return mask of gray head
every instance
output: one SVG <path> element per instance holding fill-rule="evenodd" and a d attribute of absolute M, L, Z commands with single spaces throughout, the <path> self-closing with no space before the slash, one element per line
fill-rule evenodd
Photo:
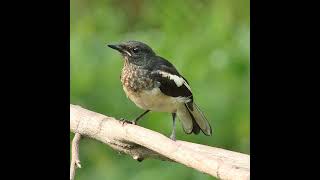
<path fill-rule="evenodd" d="M 129 63 L 131 63 L 142 66 L 147 64 L 148 57 L 155 56 L 155 52 L 146 44 L 138 41 L 127 41 L 129 42 L 125 42 L 117 44 L 108 45 L 109 47 L 118 51 L 122 54 L 123 57 L 129 61 Z"/>

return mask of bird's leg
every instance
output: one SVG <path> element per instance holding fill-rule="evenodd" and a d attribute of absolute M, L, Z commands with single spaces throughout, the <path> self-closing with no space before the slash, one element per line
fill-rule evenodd
<path fill-rule="evenodd" d="M 151 110 L 146 110 L 145 112 L 140 115 L 132 121 L 127 120 L 123 118 L 119 119 L 124 122 L 123 123 L 123 124 L 126 123 L 128 123 L 136 125 L 138 121 L 139 120 L 146 114 Z"/>
<path fill-rule="evenodd" d="M 176 115 L 176 113 L 172 113 L 173 123 L 173 127 L 172 132 L 170 136 L 170 138 L 174 141 L 176 141 L 176 131 L 175 133 L 176 125 L 175 121 Z"/>
<path fill-rule="evenodd" d="M 145 112 L 140 115 L 136 118 L 135 119 L 132 123 L 136 125 L 138 121 L 139 120 L 146 114 L 151 110 L 146 110 Z"/>

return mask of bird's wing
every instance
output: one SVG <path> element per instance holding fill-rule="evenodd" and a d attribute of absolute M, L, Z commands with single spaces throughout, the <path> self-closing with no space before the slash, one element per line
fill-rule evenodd
<path fill-rule="evenodd" d="M 161 92 L 169 96 L 174 97 L 187 97 L 191 99 L 192 100 L 193 99 L 191 89 L 187 81 L 184 77 L 180 75 L 173 65 L 168 61 L 158 56 L 154 64 L 151 75 L 152 75 L 154 79 L 160 83 L 159 86 Z"/>

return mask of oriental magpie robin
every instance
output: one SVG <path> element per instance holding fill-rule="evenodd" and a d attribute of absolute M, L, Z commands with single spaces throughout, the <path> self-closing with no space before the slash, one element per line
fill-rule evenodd
<path fill-rule="evenodd" d="M 175 130 L 175 117 L 178 116 L 181 122 L 185 133 L 190 134 L 192 133 L 197 134 L 201 131 L 208 136 L 212 135 L 212 130 L 209 123 L 194 101 L 191 88 L 188 82 L 176 69 L 169 61 L 157 55 L 149 46 L 144 43 L 136 41 L 130 41 L 107 46 L 120 52 L 124 60 L 124 64 L 120 78 L 122 83 L 123 88 L 128 98 L 136 104 L 140 108 L 146 111 L 130 123 L 137 124 L 138 120 L 150 111 L 164 112 L 168 112 L 172 114 L 173 122 L 173 128 L 170 138 L 174 140 L 176 139 Z"/>

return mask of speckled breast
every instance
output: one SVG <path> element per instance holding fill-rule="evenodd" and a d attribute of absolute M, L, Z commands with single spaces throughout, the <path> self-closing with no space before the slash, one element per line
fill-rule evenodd
<path fill-rule="evenodd" d="M 149 110 L 161 112 L 175 112 L 178 104 L 182 104 L 179 102 L 179 98 L 175 98 L 167 96 L 161 92 L 156 81 L 155 83 L 150 77 L 150 72 L 137 66 L 129 64 L 125 64 L 122 71 L 121 77 L 121 81 L 123 86 L 123 90 L 124 90 L 128 98 L 132 101 L 139 107 L 145 110 Z"/>
<path fill-rule="evenodd" d="M 131 64 L 125 63 L 125 64 L 122 70 L 121 79 L 122 84 L 127 90 L 128 91 L 136 92 L 137 93 L 143 90 L 149 90 L 153 88 L 154 86 L 154 82 L 149 78 L 150 72 L 147 70 L 143 69 L 138 66 Z"/>

